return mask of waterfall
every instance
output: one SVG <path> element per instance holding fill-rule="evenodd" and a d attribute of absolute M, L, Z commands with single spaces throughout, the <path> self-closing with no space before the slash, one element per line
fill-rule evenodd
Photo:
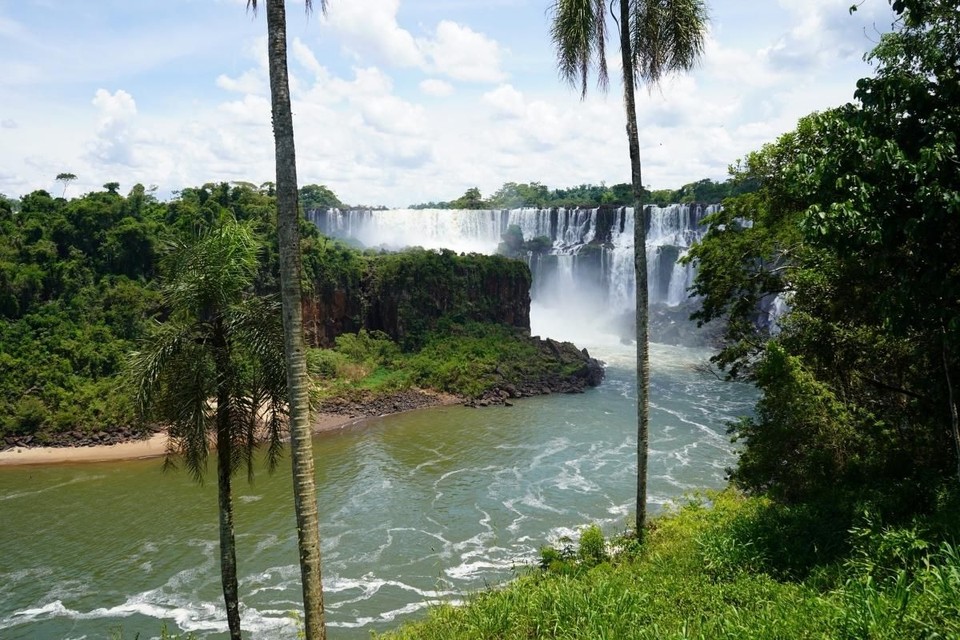
<path fill-rule="evenodd" d="M 531 292 L 533 302 L 567 310 L 574 306 L 592 310 L 605 309 L 607 315 L 630 313 L 634 308 L 633 228 L 635 218 L 633 208 L 600 207 L 596 208 L 574 208 L 491 210 L 313 210 L 306 215 L 326 235 L 359 243 L 364 246 L 391 249 L 415 246 L 431 249 L 447 248 L 459 252 L 495 253 L 502 236 L 512 224 L 520 228 L 525 241 L 546 237 L 551 248 L 547 253 L 530 254 L 528 262 L 535 280 Z M 706 230 L 700 223 L 704 216 L 717 210 L 717 205 L 677 205 L 645 207 L 648 229 L 646 240 L 648 280 L 650 304 L 675 307 L 687 301 L 695 267 L 676 262 Z"/>

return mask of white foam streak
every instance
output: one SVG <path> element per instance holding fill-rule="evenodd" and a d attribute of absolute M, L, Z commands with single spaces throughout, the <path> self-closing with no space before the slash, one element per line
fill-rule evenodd
<path fill-rule="evenodd" d="M 22 491 L 15 492 L 3 495 L 0 495 L 0 501 L 4 501 L 40 495 L 44 493 L 56 490 L 61 488 L 79 483 L 84 483 L 103 479 L 105 475 L 82 475 L 65 482 L 49 486 L 34 490 Z"/>

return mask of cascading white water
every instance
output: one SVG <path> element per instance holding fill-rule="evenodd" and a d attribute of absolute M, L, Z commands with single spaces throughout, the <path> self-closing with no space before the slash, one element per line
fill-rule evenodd
<path fill-rule="evenodd" d="M 327 235 L 356 241 L 366 246 L 394 249 L 411 246 L 488 254 L 495 253 L 502 236 L 512 224 L 519 228 L 525 241 L 540 237 L 548 239 L 551 249 L 548 255 L 531 255 L 528 262 L 535 279 L 532 294 L 534 303 L 570 308 L 587 306 L 596 314 L 598 303 L 611 315 L 629 313 L 634 307 L 633 228 L 635 218 L 633 208 L 567 208 L 545 209 L 522 208 L 509 210 L 333 210 L 308 212 L 308 217 Z M 665 207 L 650 206 L 646 208 L 649 225 L 646 242 L 650 305 L 678 306 L 687 300 L 694 273 L 693 265 L 681 265 L 676 261 L 706 230 L 699 224 L 704 216 L 716 210 L 716 206 L 675 204 Z"/>

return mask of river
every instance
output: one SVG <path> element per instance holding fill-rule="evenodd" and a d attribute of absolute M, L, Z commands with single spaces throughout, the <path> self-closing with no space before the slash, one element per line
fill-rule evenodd
<path fill-rule="evenodd" d="M 319 435 L 315 441 L 326 600 L 331 639 L 363 638 L 425 612 L 432 602 L 460 602 L 463 593 L 504 582 L 537 557 L 539 547 L 575 533 L 583 523 L 599 522 L 608 534 L 629 527 L 635 479 L 635 388 L 633 347 L 587 339 L 592 354 L 607 362 L 607 381 L 582 395 L 539 397 L 517 401 L 514 407 L 441 407 L 370 420 L 360 427 Z M 162 472 L 160 459 L 123 462 L 0 468 L 0 636 L 6 640 L 45 638 L 157 637 L 164 623 L 170 631 L 190 630 L 205 638 L 226 637 L 218 570 L 215 475 L 198 487 L 184 471 Z M 704 350 L 652 344 L 650 502 L 653 511 L 695 489 L 721 486 L 733 456 L 725 431 L 725 423 L 750 411 L 755 394 L 749 386 L 723 382 L 696 369 L 710 354 Z M 243 626 L 255 638 L 294 638 L 300 597 L 289 460 L 273 476 L 261 470 L 251 486 L 241 476 L 235 484 L 237 537 Z"/>

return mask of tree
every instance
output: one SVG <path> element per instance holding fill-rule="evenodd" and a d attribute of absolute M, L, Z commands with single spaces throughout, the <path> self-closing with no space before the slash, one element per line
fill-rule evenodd
<path fill-rule="evenodd" d="M 547 205 L 550 195 L 548 187 L 537 182 L 519 184 L 514 182 L 507 182 L 491 196 L 487 204 L 491 208 L 509 209 L 523 207 L 536 207 L 541 208 Z"/>
<path fill-rule="evenodd" d="M 796 129 L 740 162 L 734 179 L 759 185 L 758 191 L 727 200 L 724 210 L 710 217 L 708 234 L 690 253 L 699 266 L 694 288 L 704 298 L 699 320 L 725 319 L 727 344 L 716 360 L 734 372 L 752 375 L 763 395 L 756 416 L 733 429 L 746 442 L 732 480 L 746 489 L 764 491 L 786 500 L 845 499 L 854 504 L 883 492 L 897 509 L 920 510 L 938 501 L 939 483 L 960 471 L 960 430 L 954 386 L 960 367 L 960 288 L 960 175 L 956 139 L 960 108 L 960 17 L 952 0 L 892 3 L 903 18 L 892 33 L 884 34 L 868 58 L 877 65 L 875 75 L 860 80 L 851 103 L 801 119 Z M 756 330 L 757 304 L 782 292 L 791 306 L 774 337 Z"/>
<path fill-rule="evenodd" d="M 253 452 L 259 440 L 269 441 L 268 457 L 272 469 L 281 450 L 281 415 L 286 399 L 278 315 L 275 303 L 252 295 L 252 285 L 258 266 L 258 246 L 250 226 L 229 219 L 219 226 L 208 228 L 191 241 L 175 243 L 164 261 L 166 280 L 161 294 L 170 314 L 168 321 L 156 326 L 139 351 L 130 355 L 130 374 L 138 408 L 144 417 L 169 425 L 168 463 L 173 464 L 173 455 L 181 457 L 188 472 L 199 482 L 205 475 L 210 443 L 215 443 L 217 465 L 221 580 L 231 640 L 241 636 L 231 482 L 234 472 L 245 464 L 250 478 L 253 473 Z"/>
<path fill-rule="evenodd" d="M 298 545 L 305 613 L 304 621 L 307 640 L 325 639 L 318 510 L 310 423 L 305 341 L 303 333 L 301 279 L 302 272 L 299 227 L 299 212 L 295 149 L 287 63 L 285 6 L 283 0 L 267 0 L 268 57 L 276 163 L 276 187 L 281 290 L 293 477 L 298 536 Z M 248 0 L 248 6 L 256 10 L 258 0 Z M 326 11 L 326 0 L 320 0 L 321 11 Z M 307 10 L 311 8 L 311 0 L 305 0 Z"/>
<path fill-rule="evenodd" d="M 300 201 L 305 212 L 318 209 L 342 207 L 343 203 L 339 199 L 334 192 L 324 185 L 309 184 L 302 187 L 299 191 Z"/>
<path fill-rule="evenodd" d="M 551 36 L 556 49 L 560 75 L 570 83 L 580 86 L 581 98 L 586 96 L 590 68 L 595 65 L 599 87 L 605 90 L 608 82 L 606 59 L 607 9 L 613 17 L 615 5 L 619 5 L 619 18 L 615 18 L 619 29 L 624 99 L 635 218 L 634 227 L 636 304 L 638 461 L 636 507 L 636 535 L 642 538 L 646 519 L 646 488 L 649 411 L 648 299 L 645 243 L 646 221 L 643 212 L 643 189 L 634 93 L 637 81 L 656 85 L 666 73 L 692 69 L 703 51 L 707 18 L 703 0 L 555 0 Z"/>
<path fill-rule="evenodd" d="M 476 210 L 485 208 L 486 204 L 483 200 L 479 188 L 475 187 L 471 187 L 459 198 L 450 203 L 451 207 L 455 209 Z"/>
<path fill-rule="evenodd" d="M 62 197 L 66 197 L 65 196 L 66 189 L 70 182 L 75 181 L 78 177 L 72 173 L 66 173 L 66 172 L 57 174 L 56 181 L 63 183 L 63 188 Z"/>

